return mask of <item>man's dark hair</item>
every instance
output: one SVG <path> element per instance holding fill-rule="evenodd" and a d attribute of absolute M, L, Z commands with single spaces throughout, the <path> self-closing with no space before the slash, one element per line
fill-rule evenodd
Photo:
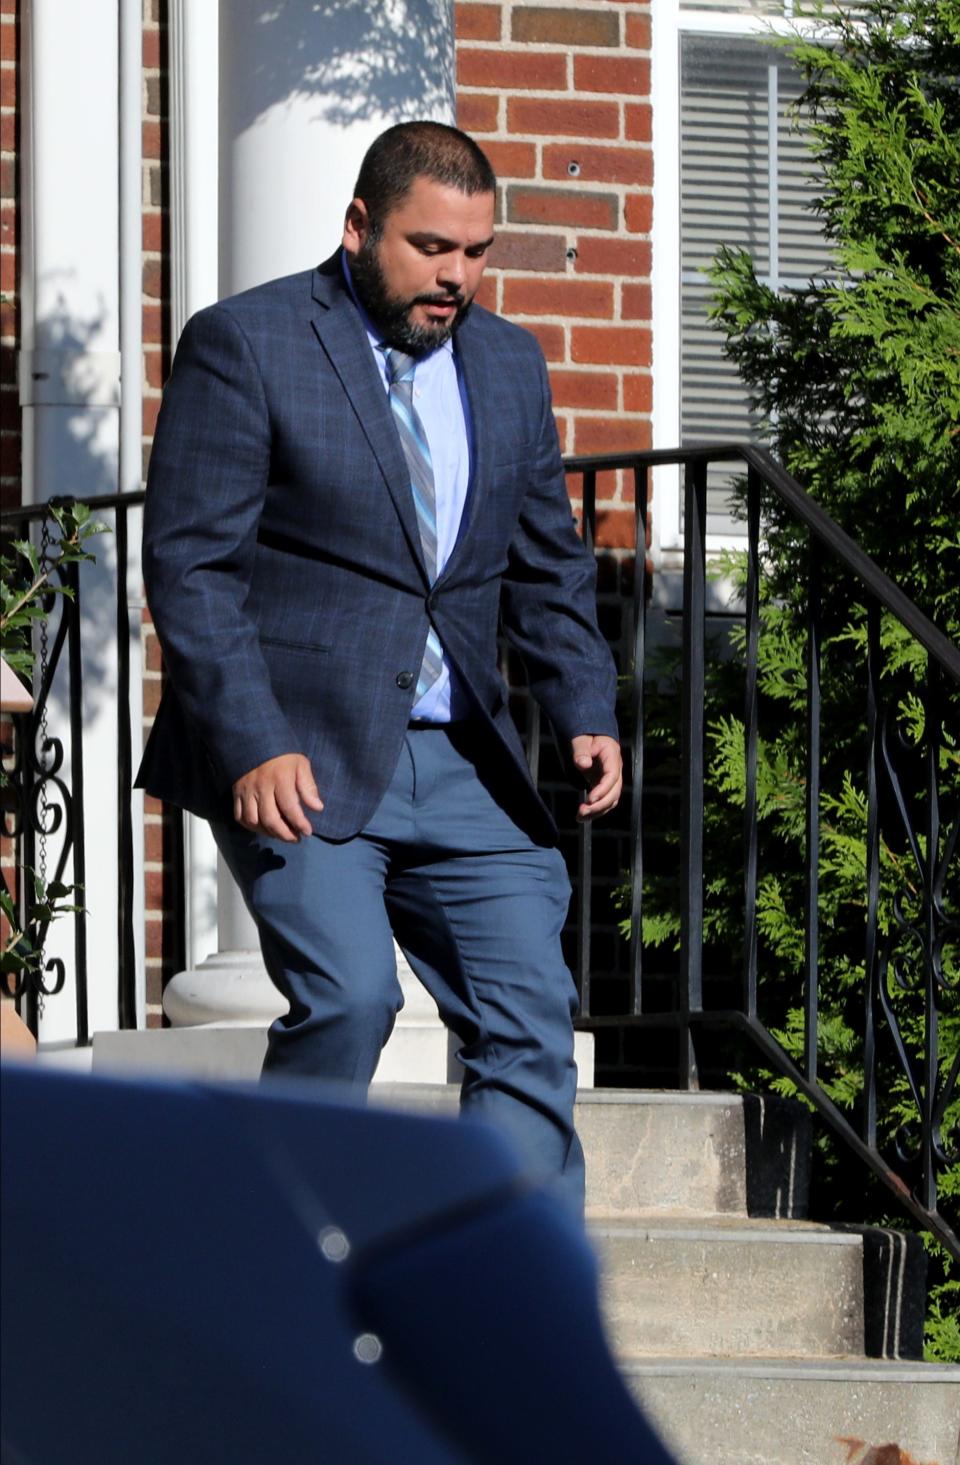
<path fill-rule="evenodd" d="M 418 177 L 425 177 L 470 195 L 494 192 L 497 179 L 488 159 L 471 137 L 456 128 L 434 121 L 416 121 L 397 124 L 383 133 L 372 143 L 363 160 L 354 190 L 354 197 L 364 200 L 373 228 L 378 232 L 390 211 L 402 203 Z"/>

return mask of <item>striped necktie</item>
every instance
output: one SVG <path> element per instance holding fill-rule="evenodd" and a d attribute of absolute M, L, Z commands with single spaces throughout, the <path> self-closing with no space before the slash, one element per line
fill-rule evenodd
<path fill-rule="evenodd" d="M 425 564 L 431 585 L 437 577 L 437 525 L 435 483 L 429 446 L 424 428 L 413 404 L 413 389 L 416 359 L 395 348 L 386 352 L 390 404 L 408 466 Z M 442 648 L 433 627 L 429 631 L 417 685 L 415 701 L 419 700 L 440 676 L 442 669 Z"/>

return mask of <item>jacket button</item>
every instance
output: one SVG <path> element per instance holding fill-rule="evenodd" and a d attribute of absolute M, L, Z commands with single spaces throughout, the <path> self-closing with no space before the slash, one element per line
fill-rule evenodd
<path fill-rule="evenodd" d="M 413 684 L 414 678 L 414 674 L 410 671 L 402 671 L 396 675 L 396 683 L 397 687 L 403 690 L 407 689 Z"/>

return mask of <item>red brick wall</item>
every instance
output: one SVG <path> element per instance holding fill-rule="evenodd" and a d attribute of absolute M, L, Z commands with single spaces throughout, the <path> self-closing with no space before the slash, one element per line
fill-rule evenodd
<path fill-rule="evenodd" d="M 4 509 L 20 503 L 20 414 L 16 381 L 16 354 L 19 344 L 18 264 L 17 161 L 19 86 L 17 0 L 0 0 L 0 292 L 3 298 L 0 304 L 0 495 Z"/>
<path fill-rule="evenodd" d="M 171 356 L 169 301 L 169 184 L 167 30 L 167 0 L 144 0 L 143 63 L 143 303 L 144 391 L 143 410 L 144 476 L 160 403 L 162 385 L 168 373 Z M 172 872 L 179 855 L 174 819 L 158 800 L 145 798 L 146 1017 L 148 1026 L 159 1026 L 162 1020 L 162 988 L 180 964 L 169 914 L 173 892 Z M 144 738 L 156 712 L 161 690 L 161 655 L 148 610 L 143 613 Z"/>
<path fill-rule="evenodd" d="M 16 382 L 16 355 L 19 343 L 18 263 L 17 258 L 18 230 L 18 168 L 17 163 L 19 82 L 17 0 L 0 0 L 0 296 L 0 488 L 0 502 L 5 509 L 20 504 L 21 419 Z M 12 842 L 4 837 L 0 851 L 1 874 L 9 889 L 14 892 L 16 879 Z M 0 725 L 0 743 L 5 753 L 13 746 L 13 724 L 5 720 Z M 5 941 L 8 933 L 5 919 L 0 919 L 0 940 Z"/>
<path fill-rule="evenodd" d="M 651 443 L 651 238 L 653 166 L 651 140 L 649 5 L 628 0 L 456 0 L 458 121 L 486 150 L 500 177 L 497 235 L 480 301 L 535 332 L 547 358 L 562 449 L 567 454 L 586 454 L 644 448 Z M 604 632 L 627 666 L 636 521 L 630 475 L 603 474 L 598 481 L 597 544 L 613 552 L 600 556 L 599 615 Z M 596 1011 L 621 1010 L 627 955 L 609 894 L 629 858 L 629 797 L 594 833 L 593 988 Z M 561 821 L 560 840 L 572 870 L 577 866 L 577 833 L 563 826 L 570 809 L 569 792 L 548 742 L 541 747 L 541 789 Z M 621 1083 L 618 1031 L 601 1029 L 597 1037 L 598 1080 Z M 575 507 L 580 483 L 572 477 L 569 484 Z M 523 699 L 518 698 L 514 710 L 523 720 Z"/>
<path fill-rule="evenodd" d="M 458 124 L 476 136 L 499 174 L 498 234 L 480 299 L 487 306 L 534 331 L 547 357 L 563 451 L 580 454 L 643 448 L 651 442 L 651 249 L 652 179 L 649 5 L 612 0 L 566 0 L 548 5 L 518 0 L 456 0 Z M 630 485 L 609 474 L 599 486 L 598 542 L 613 547 L 634 546 Z"/>

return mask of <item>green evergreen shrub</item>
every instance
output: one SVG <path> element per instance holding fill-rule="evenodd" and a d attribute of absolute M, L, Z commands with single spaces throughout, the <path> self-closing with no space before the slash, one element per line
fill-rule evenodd
<path fill-rule="evenodd" d="M 822 32 L 784 41 L 807 81 L 801 107 L 822 185 L 816 208 L 835 254 L 835 272 L 800 289 L 776 291 L 760 280 L 747 254 L 721 248 L 711 272 L 715 301 L 712 313 L 781 463 L 954 642 L 960 631 L 960 0 L 869 0 L 850 15 L 821 12 Z M 810 553 L 806 536 L 776 502 L 764 501 L 759 685 L 761 716 L 758 768 L 759 858 L 758 924 L 761 1017 L 801 1065 L 806 751 L 806 588 Z M 819 910 L 820 942 L 819 1082 L 857 1126 L 862 1121 L 867 831 L 866 619 L 849 576 L 835 574 L 824 556 L 823 724 Z M 743 931 L 743 870 L 731 856 L 741 839 L 745 786 L 743 695 L 743 629 L 732 632 L 732 654 L 711 665 L 706 692 L 708 740 L 705 843 L 707 968 L 738 970 Z M 878 989 L 914 1065 L 922 1055 L 922 965 L 910 925 L 920 912 L 920 871 L 888 781 L 882 790 L 878 925 L 882 953 Z M 926 654 L 892 616 L 881 621 L 883 701 L 892 711 L 888 742 L 904 800 L 923 829 Z M 903 1226 L 888 1192 L 842 1153 L 819 1126 L 820 1206 L 836 1217 Z M 944 916 L 959 920 L 956 833 L 960 816 L 960 689 L 949 683 L 943 693 L 943 734 L 939 764 Z M 881 1033 L 877 1062 L 880 1148 L 910 1150 L 918 1112 L 907 1074 Z M 960 1282 L 945 1251 L 928 1236 L 931 1270 L 928 1357 L 960 1360 Z M 960 941 L 955 924 L 944 940 L 938 1059 L 941 1085 L 946 1085 L 960 1045 Z M 678 872 L 649 881 L 642 938 L 649 948 L 678 944 Z M 944 1115 L 943 1137 L 954 1158 L 941 1174 L 941 1209 L 955 1227 L 960 1183 L 957 1097 Z M 668 669 L 651 701 L 647 732 L 653 749 L 669 747 L 674 734 Z M 791 1082 L 748 1059 L 730 1077 L 745 1086 L 795 1093 Z M 743 581 L 743 559 L 732 555 L 718 571 Z M 929 854 L 921 834 L 915 851 L 921 866 Z"/>

